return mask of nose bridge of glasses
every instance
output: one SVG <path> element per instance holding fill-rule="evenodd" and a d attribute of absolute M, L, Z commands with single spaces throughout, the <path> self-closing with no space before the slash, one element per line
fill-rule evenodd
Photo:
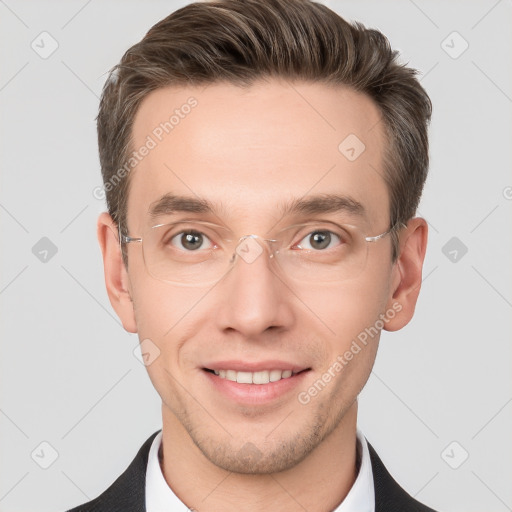
<path fill-rule="evenodd" d="M 276 249 L 278 249 L 271 244 L 274 242 L 278 242 L 278 240 L 264 238 L 258 235 L 252 234 L 242 236 L 238 239 L 233 256 L 232 261 L 234 261 L 237 254 L 238 256 L 247 263 L 253 263 L 264 251 L 265 245 L 268 246 L 270 258 L 272 258 Z"/>

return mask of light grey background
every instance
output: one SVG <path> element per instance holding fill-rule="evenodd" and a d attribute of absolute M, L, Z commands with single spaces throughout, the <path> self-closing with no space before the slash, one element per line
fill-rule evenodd
<path fill-rule="evenodd" d="M 161 426 L 159 399 L 143 366 L 134 355 L 138 337 L 124 332 L 108 301 L 94 223 L 105 205 L 92 194 L 101 184 L 94 119 L 106 72 L 154 23 L 187 2 L 71 0 L 67 2 L 0 0 L 0 117 L 1 165 L 0 212 L 2 242 L 0 285 L 1 328 L 0 511 L 60 511 L 98 495 L 125 469 L 144 440 Z M 422 290 L 414 320 L 403 331 L 383 335 L 374 372 L 360 398 L 360 426 L 395 478 L 412 494 L 439 511 L 512 511 L 512 422 L 511 343 L 512 277 L 511 265 L 512 143 L 512 3 L 508 1 L 326 1 L 344 17 L 381 29 L 410 65 L 423 71 L 422 82 L 435 104 L 431 132 L 431 169 L 420 210 L 431 226 Z M 42 262 L 32 251 L 42 237 L 48 237 L 59 251 Z M 46 30 L 59 45 L 54 53 L 44 60 L 30 45 L 49 51 L 52 42 L 42 32 Z M 51 462 L 55 450 L 58 458 L 45 470 L 40 466 Z M 462 256 L 461 243 L 468 249 Z"/>

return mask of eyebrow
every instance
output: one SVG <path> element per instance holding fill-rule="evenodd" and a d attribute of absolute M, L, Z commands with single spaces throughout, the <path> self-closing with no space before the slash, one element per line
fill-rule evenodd
<path fill-rule="evenodd" d="M 300 198 L 286 204 L 283 209 L 284 214 L 295 213 L 310 214 L 339 213 L 343 212 L 352 214 L 361 217 L 366 216 L 366 211 L 362 203 L 349 196 L 333 194 L 318 194 L 320 195 L 309 196 L 304 198 Z"/>
<path fill-rule="evenodd" d="M 347 213 L 361 217 L 366 216 L 366 211 L 362 203 L 349 196 L 333 194 L 319 194 L 289 201 L 281 204 L 279 208 L 283 216 L 293 214 L 302 214 L 311 215 L 327 213 Z M 150 218 L 154 219 L 160 216 L 169 215 L 180 212 L 197 213 L 215 213 L 217 209 L 214 204 L 205 199 L 175 195 L 168 193 L 157 200 L 150 204 L 149 211 Z"/>
<path fill-rule="evenodd" d="M 152 220 L 160 216 L 167 215 L 179 212 L 200 213 L 214 213 L 214 206 L 207 200 L 185 196 L 179 196 L 168 193 L 157 200 L 150 204 L 149 210 L 149 215 Z"/>

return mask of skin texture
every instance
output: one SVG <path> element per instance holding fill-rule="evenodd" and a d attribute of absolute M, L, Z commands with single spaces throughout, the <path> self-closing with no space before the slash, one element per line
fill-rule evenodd
<path fill-rule="evenodd" d="M 250 265 L 239 259 L 229 273 L 214 286 L 181 286 L 157 281 L 146 272 L 140 243 L 128 244 L 128 270 L 122 263 L 115 227 L 107 212 L 98 218 L 98 237 L 103 255 L 107 291 L 112 305 L 127 331 L 138 334 L 140 340 L 151 339 L 161 353 L 146 369 L 162 401 L 163 429 L 163 472 L 168 483 L 184 504 L 197 510 L 332 510 L 342 501 L 355 481 L 357 396 L 367 381 L 375 360 L 380 332 L 307 404 L 299 403 L 297 393 L 308 389 L 350 346 L 352 341 L 390 308 L 400 309 L 383 327 L 391 331 L 404 327 L 412 317 L 419 291 L 427 238 L 427 223 L 421 218 L 412 219 L 401 233 L 400 258 L 392 264 L 390 236 L 370 244 L 365 270 L 356 278 L 330 284 L 303 283 L 278 276 L 266 251 Z M 276 205 L 314 194 L 342 194 L 360 201 L 366 209 L 366 218 L 354 219 L 368 235 L 377 235 L 389 229 L 389 196 L 383 177 L 382 155 L 386 142 L 377 107 L 370 98 L 346 88 L 322 84 L 290 83 L 273 79 L 244 89 L 224 82 L 203 87 L 158 89 L 147 96 L 137 113 L 133 128 L 134 147 L 140 147 L 155 127 L 193 96 L 198 105 L 132 170 L 127 219 L 129 235 L 136 237 L 152 224 L 148 216 L 148 206 L 167 192 L 206 199 L 219 206 L 214 214 L 180 214 L 187 217 L 226 223 L 238 237 L 251 233 L 265 237 L 278 220 L 289 224 L 312 217 L 282 217 Z M 208 362 L 230 359 L 254 362 L 276 358 L 309 369 L 298 388 L 266 404 L 251 405 L 232 402 L 213 388 L 203 369 Z M 367 147 L 352 163 L 337 148 L 349 134 L 355 134 Z M 334 212 L 312 218 L 335 221 Z"/>

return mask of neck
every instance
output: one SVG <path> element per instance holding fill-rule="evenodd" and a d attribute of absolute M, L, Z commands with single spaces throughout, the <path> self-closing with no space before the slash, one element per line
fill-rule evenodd
<path fill-rule="evenodd" d="M 356 435 L 357 399 L 335 429 L 303 460 L 288 470 L 270 474 L 243 474 L 230 472 L 217 466 L 207 459 L 193 442 L 188 433 L 170 410 L 163 404 L 162 455 L 161 467 L 166 481 L 176 495 L 186 506 L 199 512 L 219 510 L 226 512 L 243 510 L 249 512 L 265 510 L 322 512 L 335 509 L 345 498 L 357 478 L 356 459 Z"/>

